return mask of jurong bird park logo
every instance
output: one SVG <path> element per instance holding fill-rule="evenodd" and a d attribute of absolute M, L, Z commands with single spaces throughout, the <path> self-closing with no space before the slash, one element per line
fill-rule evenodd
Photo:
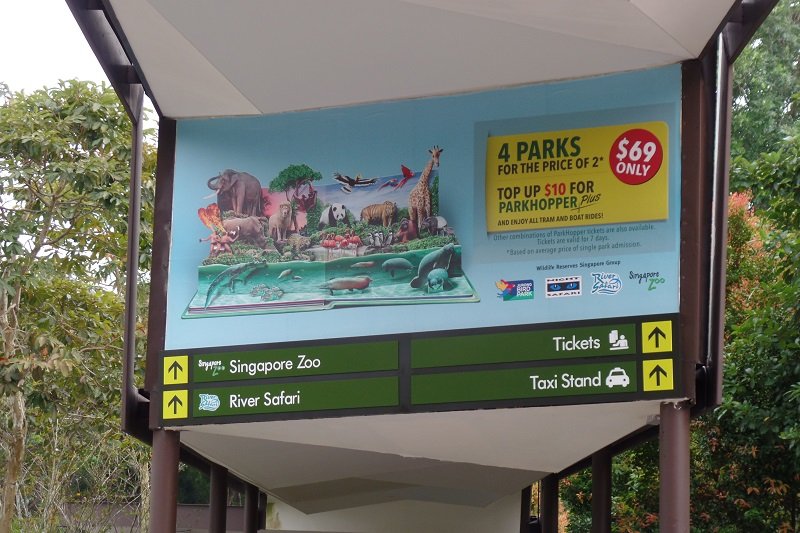
<path fill-rule="evenodd" d="M 534 284 L 533 280 L 522 280 L 508 281 L 500 279 L 502 280 L 495 282 L 497 289 L 501 291 L 497 296 L 504 301 L 521 300 L 530 300 L 534 299 Z"/>

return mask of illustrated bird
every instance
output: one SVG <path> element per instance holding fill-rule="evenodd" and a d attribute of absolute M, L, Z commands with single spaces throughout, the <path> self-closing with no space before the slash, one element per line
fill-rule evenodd
<path fill-rule="evenodd" d="M 342 175 L 337 172 L 333 174 L 335 180 L 342 184 L 341 189 L 344 192 L 348 194 L 352 192 L 353 187 L 360 187 L 373 185 L 377 182 L 377 178 L 365 179 L 360 174 L 355 177 L 357 178 L 351 178 L 350 176 Z"/>
<path fill-rule="evenodd" d="M 505 281 L 501 279 L 500 281 L 495 282 L 496 287 L 502 292 L 497 295 L 500 297 L 511 294 L 516 284 Z"/>
<path fill-rule="evenodd" d="M 393 188 L 398 189 L 403 187 L 410 179 L 414 177 L 414 172 L 406 166 L 401 165 L 401 170 L 403 174 L 403 179 Z"/>
<path fill-rule="evenodd" d="M 395 178 L 391 178 L 381 185 L 378 190 L 380 190 L 386 187 L 391 187 L 396 188 L 399 180 Z"/>

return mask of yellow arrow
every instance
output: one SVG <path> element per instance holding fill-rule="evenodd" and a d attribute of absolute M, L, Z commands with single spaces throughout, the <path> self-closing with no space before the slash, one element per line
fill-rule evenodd
<path fill-rule="evenodd" d="M 671 352 L 673 348 L 672 337 L 672 320 L 665 321 L 647 322 L 642 323 L 642 349 L 643 353 Z"/>
<path fill-rule="evenodd" d="M 167 385 L 184 384 L 188 383 L 189 369 L 188 356 L 185 355 L 181 356 L 172 356 L 164 357 L 163 364 L 163 384 Z"/>
<path fill-rule="evenodd" d="M 674 389 L 674 382 L 673 359 L 662 359 L 660 360 L 646 360 L 642 362 L 643 378 L 643 391 L 647 392 L 652 391 L 668 391 Z"/>
<path fill-rule="evenodd" d="M 188 390 L 175 390 L 173 391 L 164 391 L 162 403 L 162 415 L 163 419 L 179 419 L 188 417 Z"/>

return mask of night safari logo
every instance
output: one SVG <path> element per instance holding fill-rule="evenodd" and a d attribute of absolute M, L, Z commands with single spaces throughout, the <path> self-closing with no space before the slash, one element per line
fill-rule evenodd
<path fill-rule="evenodd" d="M 561 277 L 546 278 L 545 298 L 555 298 L 575 296 L 580 296 L 582 293 L 582 276 L 565 276 Z"/>

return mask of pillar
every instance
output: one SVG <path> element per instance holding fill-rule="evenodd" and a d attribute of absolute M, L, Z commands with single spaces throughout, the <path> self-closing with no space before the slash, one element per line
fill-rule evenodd
<path fill-rule="evenodd" d="M 601 450 L 592 455 L 592 533 L 611 533 L 611 512 L 612 490 L 612 456 L 610 452 L 606 450 Z"/>
<path fill-rule="evenodd" d="M 542 533 L 558 533 L 558 527 L 559 504 L 558 497 L 558 475 L 552 474 L 542 479 L 540 493 L 541 500 L 540 519 L 542 527 Z"/>
<path fill-rule="evenodd" d="M 151 468 L 150 533 L 176 533 L 178 472 L 180 444 L 178 432 L 160 429 L 153 432 Z"/>
<path fill-rule="evenodd" d="M 260 490 L 255 486 L 247 483 L 245 490 L 244 515 L 244 533 L 256 533 L 259 528 L 259 504 Z"/>
<path fill-rule="evenodd" d="M 688 533 L 690 525 L 689 507 L 690 503 L 690 450 L 689 446 L 690 424 L 690 407 L 687 401 L 676 403 L 662 403 L 660 409 L 659 458 L 660 482 L 659 507 L 660 527 L 661 533 Z"/>
<path fill-rule="evenodd" d="M 227 480 L 228 469 L 216 464 L 212 464 L 210 471 L 210 494 L 209 503 L 210 507 L 209 520 L 209 533 L 226 533 L 227 496 L 228 493 Z"/>

